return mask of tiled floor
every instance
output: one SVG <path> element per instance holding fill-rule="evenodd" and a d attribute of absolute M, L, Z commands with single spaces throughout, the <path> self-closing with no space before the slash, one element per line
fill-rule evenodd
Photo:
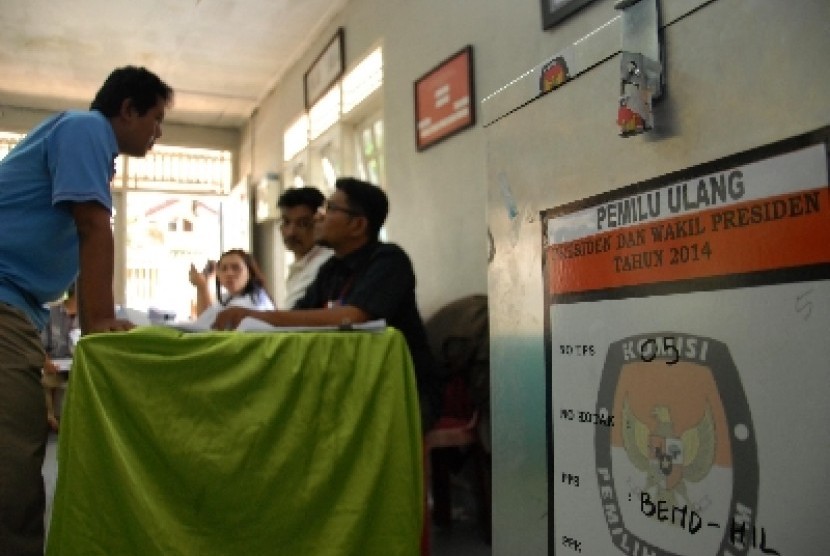
<path fill-rule="evenodd" d="M 478 510 L 472 486 L 474 475 L 471 462 L 467 461 L 458 473 L 452 476 L 451 486 L 452 514 L 452 523 L 450 528 L 440 528 L 433 526 L 431 530 L 431 540 L 432 556 L 490 556 L 492 552 L 491 547 L 485 540 L 485 535 L 479 519 Z"/>
<path fill-rule="evenodd" d="M 492 552 L 490 546 L 484 542 L 480 529 L 475 521 L 469 520 L 465 521 L 454 521 L 452 530 L 433 530 L 432 537 L 432 556 L 491 556 Z"/>

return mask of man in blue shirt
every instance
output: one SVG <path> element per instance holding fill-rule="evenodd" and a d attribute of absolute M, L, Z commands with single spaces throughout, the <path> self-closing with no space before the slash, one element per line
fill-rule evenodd
<path fill-rule="evenodd" d="M 111 224 L 112 202 L 110 184 L 114 174 L 114 162 L 119 153 L 142 158 L 161 135 L 161 125 L 173 95 L 172 89 L 147 69 L 129 66 L 114 70 L 97 93 L 89 111 L 69 111 L 54 115 L 37 126 L 0 163 L 0 554 L 43 556 L 44 487 L 41 472 L 47 436 L 46 405 L 40 381 L 45 356 L 39 333 L 49 316 L 45 304 L 60 297 L 74 280 L 78 279 L 79 322 L 83 333 L 129 330 L 133 323 L 115 318 L 113 293 L 114 253 Z"/>

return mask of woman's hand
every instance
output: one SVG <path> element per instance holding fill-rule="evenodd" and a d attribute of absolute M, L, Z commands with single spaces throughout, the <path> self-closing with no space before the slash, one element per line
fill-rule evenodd
<path fill-rule="evenodd" d="M 207 278 L 201 272 L 196 269 L 195 265 L 191 263 L 189 271 L 189 280 L 191 284 L 198 288 L 207 286 Z"/>

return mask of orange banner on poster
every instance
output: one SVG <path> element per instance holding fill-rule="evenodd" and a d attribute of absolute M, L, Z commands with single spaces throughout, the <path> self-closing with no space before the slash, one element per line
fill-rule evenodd
<path fill-rule="evenodd" d="M 637 226 L 621 228 L 572 241 L 549 246 L 546 251 L 549 291 L 554 295 L 707 277 L 722 276 L 796 267 L 830 262 L 830 190 L 823 188 L 798 192 L 720 207 Z"/>

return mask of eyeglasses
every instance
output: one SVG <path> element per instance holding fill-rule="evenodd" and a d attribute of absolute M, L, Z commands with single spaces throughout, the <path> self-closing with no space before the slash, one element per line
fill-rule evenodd
<path fill-rule="evenodd" d="M 351 209 L 347 207 L 338 205 L 327 201 L 321 209 L 322 215 L 329 211 L 334 212 L 341 212 L 349 215 L 355 217 L 360 216 L 364 216 L 362 212 Z"/>
<path fill-rule="evenodd" d="M 293 220 L 292 219 L 282 218 L 278 219 L 277 222 L 280 228 L 286 228 L 293 224 L 296 228 L 308 230 L 313 228 L 315 224 L 314 217 L 301 217 Z"/>

